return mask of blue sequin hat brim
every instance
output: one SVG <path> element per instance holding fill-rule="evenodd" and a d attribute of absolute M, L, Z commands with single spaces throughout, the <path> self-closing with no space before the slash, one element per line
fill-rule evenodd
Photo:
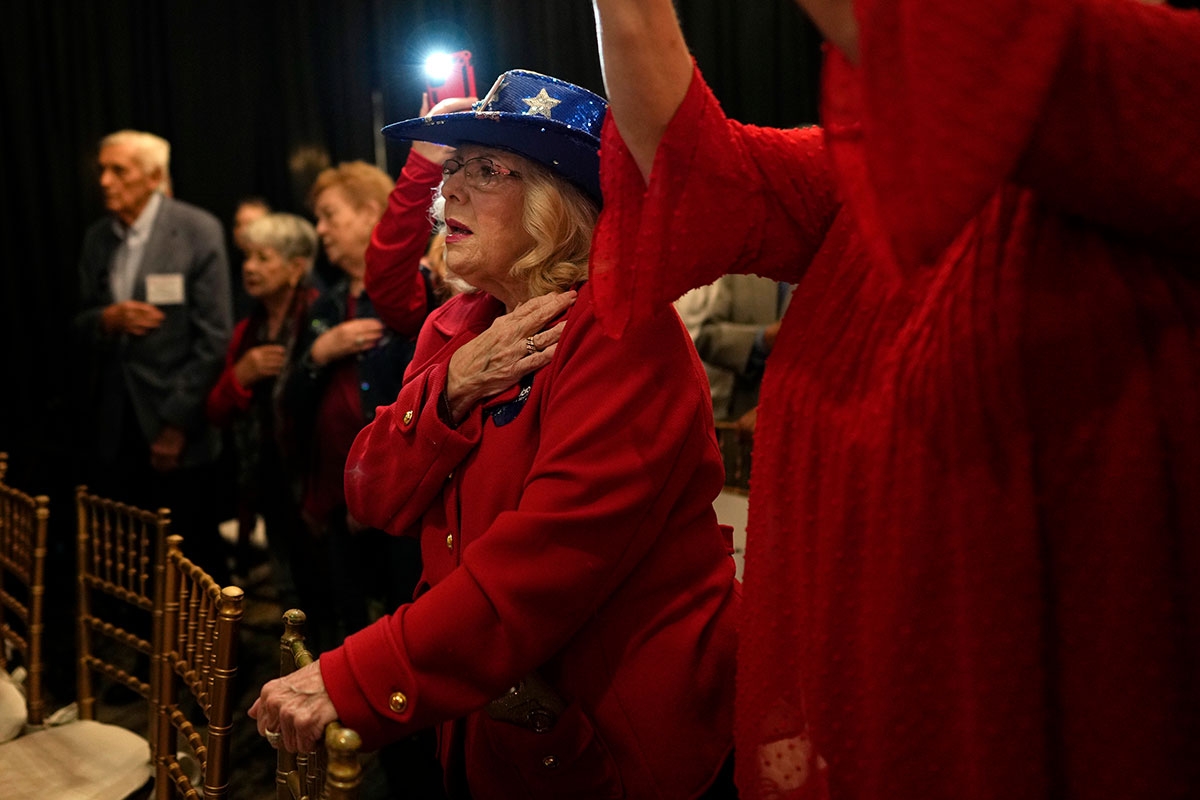
<path fill-rule="evenodd" d="M 608 105 L 602 97 L 568 82 L 527 70 L 510 70 L 500 76 L 487 94 L 468 111 L 411 119 L 387 125 L 381 131 L 386 138 L 396 140 L 419 140 L 452 146 L 470 143 L 503 148 L 542 164 L 582 189 L 599 204 L 601 200 L 599 173 L 600 132 Z"/>

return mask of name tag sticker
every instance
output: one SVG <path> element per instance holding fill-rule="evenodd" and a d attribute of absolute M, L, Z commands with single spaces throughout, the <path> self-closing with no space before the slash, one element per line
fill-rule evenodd
<path fill-rule="evenodd" d="M 183 304 L 185 300 L 184 275 L 178 273 L 171 274 L 151 274 L 146 276 L 146 302 L 155 305 L 170 305 Z"/>

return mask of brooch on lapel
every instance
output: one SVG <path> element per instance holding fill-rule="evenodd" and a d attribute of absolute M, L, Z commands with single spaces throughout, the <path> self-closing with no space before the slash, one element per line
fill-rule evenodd
<path fill-rule="evenodd" d="M 535 374 L 531 373 L 522 378 L 520 382 L 521 390 L 515 399 L 506 403 L 497 406 L 489 411 L 495 427 L 502 427 L 513 421 L 518 415 L 528 399 Z"/>

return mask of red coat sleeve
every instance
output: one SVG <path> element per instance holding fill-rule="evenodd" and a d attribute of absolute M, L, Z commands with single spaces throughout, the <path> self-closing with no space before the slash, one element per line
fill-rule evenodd
<path fill-rule="evenodd" d="M 469 415 L 458 428 L 451 429 L 438 415 L 438 399 L 445 386 L 447 366 L 443 361 L 406 380 L 393 405 L 379 408 L 376 418 L 358 434 L 347 460 L 345 487 L 347 505 L 356 520 L 395 535 L 419 533 L 415 527 L 426 510 L 442 494 L 446 478 L 477 445 L 483 427 L 479 415 Z M 449 343 L 455 349 L 463 343 L 465 337 L 457 337 Z"/>
<path fill-rule="evenodd" d="M 789 282 L 798 280 L 821 245 L 839 207 L 821 130 L 815 127 L 785 130 L 747 126 L 727 118 L 697 70 L 690 86 L 657 151 L 648 187 L 610 116 L 602 132 L 601 175 L 605 205 L 594 236 L 590 273 L 604 330 L 616 336 L 630 322 L 658 312 L 689 289 L 708 284 L 724 273 L 751 273 Z"/>
<path fill-rule="evenodd" d="M 405 337 L 412 337 L 417 334 L 428 312 L 425 281 L 420 270 L 420 261 L 426 250 L 431 230 L 429 211 L 433 198 L 432 191 L 441 181 L 440 165 L 434 164 L 418 154 L 411 151 L 388 201 L 388 209 L 374 229 L 366 254 L 365 288 L 379 317 L 387 327 Z"/>
<path fill-rule="evenodd" d="M 823 111 L 846 200 L 870 240 L 907 267 L 932 262 L 1006 181 L 1035 189 L 1040 199 L 1070 214 L 1131 234 L 1176 239 L 1195 226 L 1200 202 L 1200 155 L 1195 98 L 1200 86 L 1200 15 L 1114 0 L 1067 0 L 1051 3 L 1008 2 L 973 4 L 944 0 L 864 0 L 854 5 L 860 28 L 861 62 L 855 69 L 835 52 L 826 64 Z"/>
<path fill-rule="evenodd" d="M 247 409 L 252 398 L 251 390 L 240 385 L 234 376 L 235 354 L 239 352 L 244 338 L 247 334 L 249 319 L 244 319 L 236 324 L 225 358 L 224 368 L 217 382 L 210 391 L 206 400 L 206 416 L 211 423 L 219 427 L 226 427 L 236 413 Z"/>
<path fill-rule="evenodd" d="M 438 399 L 445 386 L 449 357 L 464 343 L 478 333 L 484 323 L 470 324 L 474 315 L 487 312 L 494 302 L 482 293 L 457 296 L 433 312 L 419 334 L 414 355 L 407 368 L 404 383 L 393 404 L 378 408 L 376 418 L 359 432 L 348 456 L 344 486 L 348 509 L 357 521 L 396 535 L 417 533 L 415 526 L 430 504 L 443 492 L 445 477 L 477 446 L 483 427 L 477 415 L 470 415 L 456 428 L 451 428 L 438 416 Z"/>

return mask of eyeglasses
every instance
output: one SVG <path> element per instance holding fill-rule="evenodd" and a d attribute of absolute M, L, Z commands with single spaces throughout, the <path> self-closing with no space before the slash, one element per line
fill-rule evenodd
<path fill-rule="evenodd" d="M 442 170 L 443 181 L 461 171 L 471 189 L 486 190 L 495 186 L 499 178 L 506 176 L 520 178 L 521 174 L 498 165 L 488 157 L 474 157 L 463 161 L 452 158 L 447 160 L 443 163 Z"/>

